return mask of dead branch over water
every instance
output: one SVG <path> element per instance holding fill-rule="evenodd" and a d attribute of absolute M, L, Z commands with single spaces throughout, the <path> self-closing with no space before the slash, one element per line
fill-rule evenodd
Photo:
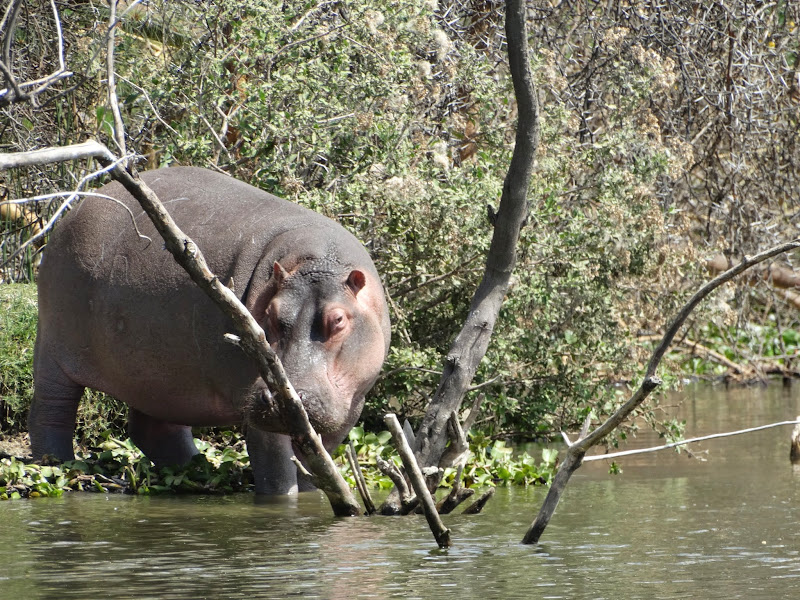
<path fill-rule="evenodd" d="M 681 309 L 677 315 L 667 327 L 664 335 L 650 358 L 642 383 L 626 403 L 624 404 L 599 427 L 569 446 L 566 457 L 558 471 L 540 511 L 521 541 L 526 544 L 537 543 L 548 524 L 572 475 L 581 465 L 587 450 L 597 444 L 617 427 L 661 384 L 661 379 L 655 374 L 660 362 L 678 332 L 697 305 L 713 291 L 738 275 L 770 258 L 800 247 L 800 240 L 794 240 L 769 249 L 743 261 L 724 272 L 700 288 Z"/>

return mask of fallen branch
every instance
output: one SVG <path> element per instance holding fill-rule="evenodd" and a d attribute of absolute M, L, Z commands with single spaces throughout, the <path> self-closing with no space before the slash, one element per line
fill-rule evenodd
<path fill-rule="evenodd" d="M 698 342 L 687 339 L 683 339 L 679 344 L 690 350 L 694 354 L 696 350 L 705 355 L 706 360 L 711 360 L 726 367 L 735 373 L 742 374 L 752 370 L 752 369 L 739 364 L 729 359 L 723 354 L 703 345 Z"/>
<path fill-rule="evenodd" d="M 476 492 L 473 488 L 465 488 L 461 486 L 461 480 L 464 467 L 463 464 L 458 467 L 457 473 L 454 479 L 450 493 L 436 505 L 437 512 L 441 515 L 451 513 L 457 507 Z"/>
<path fill-rule="evenodd" d="M 492 498 L 497 488 L 492 487 L 487 490 L 474 502 L 461 513 L 465 515 L 470 515 L 479 514 L 483 509 L 488 501 L 488 500 Z"/>
<path fill-rule="evenodd" d="M 729 432 L 718 433 L 687 439 L 666 444 L 659 446 L 622 451 L 611 453 L 588 456 L 584 457 L 583 462 L 588 462 L 602 460 L 609 460 L 624 456 L 629 456 L 638 454 L 649 453 L 693 443 L 714 439 L 727 437 L 754 432 L 781 426 L 793 425 L 800 424 L 800 418 L 792 421 L 783 421 L 765 425 Z"/>
<path fill-rule="evenodd" d="M 403 475 L 394 463 L 386 461 L 379 457 L 376 457 L 376 465 L 380 471 L 390 479 L 394 485 L 399 497 L 401 505 L 399 512 L 395 510 L 388 512 L 384 512 L 385 505 L 381 507 L 381 514 L 388 515 L 397 514 L 404 515 L 414 510 L 418 504 L 418 498 L 410 492 L 408 485 Z"/>
<path fill-rule="evenodd" d="M 800 238 L 769 249 L 750 258 L 746 257 L 738 264 L 729 269 L 701 287 L 682 308 L 667 328 L 661 340 L 650 358 L 642 383 L 626 403 L 622 406 L 602 424 L 592 432 L 568 447 L 566 456 L 554 478 L 549 491 L 539 512 L 523 538 L 522 543 L 529 544 L 538 542 L 555 510 L 572 473 L 579 468 L 588 449 L 597 444 L 617 427 L 662 383 L 656 375 L 656 369 L 680 328 L 697 305 L 718 287 L 745 271 L 770 258 L 800 247 Z"/>
<path fill-rule="evenodd" d="M 384 420 L 393 438 L 397 450 L 403 462 L 408 476 L 421 505 L 430 528 L 440 548 L 451 547 L 450 532 L 441 521 L 432 497 L 428 489 L 426 482 L 412 451 L 404 435 L 396 415 L 390 413 L 385 415 Z"/>

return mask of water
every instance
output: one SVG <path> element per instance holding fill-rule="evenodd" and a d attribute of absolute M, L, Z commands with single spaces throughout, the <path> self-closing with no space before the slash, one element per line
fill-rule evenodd
<path fill-rule="evenodd" d="M 539 546 L 518 544 L 547 491 L 542 489 L 500 489 L 481 516 L 445 516 L 456 546 L 446 551 L 438 550 L 422 517 L 334 519 L 324 498 L 314 493 L 257 505 L 249 494 L 229 497 L 140 497 L 74 493 L 60 498 L 0 503 L 0 592 L 4 598 L 422 598 L 781 598 L 797 598 L 800 575 L 800 475 L 795 475 L 788 460 L 788 427 L 706 443 L 694 448 L 705 461 L 665 452 L 621 459 L 622 476 L 608 476 L 603 462 L 588 463 L 575 474 Z M 691 436 L 790 419 L 800 413 L 800 392 L 787 392 L 778 386 L 727 392 L 702 387 L 689 397 L 681 410 Z M 641 435 L 635 445 L 650 445 L 657 440 Z"/>

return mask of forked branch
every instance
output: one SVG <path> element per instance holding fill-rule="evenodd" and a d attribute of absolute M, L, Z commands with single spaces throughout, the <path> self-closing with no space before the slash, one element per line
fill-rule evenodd
<path fill-rule="evenodd" d="M 696 306 L 713 291 L 743 272 L 764 261 L 783 253 L 800 248 L 800 237 L 792 241 L 778 245 L 752 257 L 747 257 L 740 263 L 722 273 L 701 287 L 682 308 L 667 327 L 663 337 L 653 352 L 647 367 L 642 383 L 628 401 L 624 404 L 598 428 L 569 446 L 566 456 L 556 475 L 545 500 L 538 514 L 522 540 L 526 544 L 537 543 L 548 524 L 571 476 L 581 465 L 586 452 L 592 447 L 600 442 L 626 419 L 662 382 L 655 374 L 659 364 L 674 338 Z"/>

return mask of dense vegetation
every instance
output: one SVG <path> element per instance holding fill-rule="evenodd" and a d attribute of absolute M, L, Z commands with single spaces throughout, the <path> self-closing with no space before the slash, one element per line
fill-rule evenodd
<path fill-rule="evenodd" d="M 797 3 L 711 2 L 535 2 L 530 8 L 530 33 L 543 111 L 543 136 L 514 283 L 475 384 L 487 398 L 477 428 L 490 434 L 535 437 L 576 425 L 590 411 L 607 415 L 621 396 L 609 383 L 631 380 L 665 318 L 706 275 L 704 260 L 720 252 L 733 260 L 793 234 L 800 198 L 797 141 L 800 32 Z M 356 233 L 374 256 L 391 302 L 394 340 L 391 356 L 364 414 L 369 429 L 388 407 L 412 419 L 419 415 L 436 383 L 441 357 L 464 318 L 491 234 L 491 222 L 512 148 L 516 108 L 505 64 L 501 4 L 492 0 L 304 1 L 172 1 L 139 5 L 122 17 L 116 50 L 118 85 L 129 147 L 144 156 L 148 167 L 188 163 L 218 169 L 328 214 Z M 0 144 L 4 151 L 32 149 L 81 141 L 89 134 L 113 145 L 103 81 L 106 9 L 102 3 L 61 2 L 67 64 L 74 75 L 41 97 L 39 108 L 23 103 L 3 108 Z M 767 355 L 788 370 L 797 345 L 795 312 L 774 289 L 762 284 L 728 289 L 695 317 L 684 338 L 709 345 L 741 364 Z M 47 1 L 25 2 L 14 46 L 17 78 L 31 81 L 53 70 L 55 35 Z M 67 189 L 93 166 L 73 164 L 6 174 L 7 196 L 16 199 Z M 3 281 L 32 281 L 36 258 L 11 255 L 35 225 L 17 218 L 7 223 L 0 251 Z M 4 426 L 15 426 L 29 396 L 29 377 L 16 362 L 20 383 L 9 384 L 3 365 Z M 43 200 L 29 206 L 46 220 L 61 200 Z M 719 373 L 709 362 L 688 359 L 685 369 Z"/>

